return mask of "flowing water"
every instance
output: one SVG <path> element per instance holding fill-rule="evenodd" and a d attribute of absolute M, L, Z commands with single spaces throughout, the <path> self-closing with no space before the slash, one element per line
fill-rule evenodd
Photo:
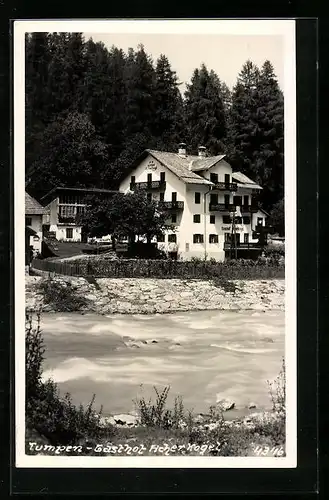
<path fill-rule="evenodd" d="M 200 412 L 204 411 L 219 398 L 231 398 L 236 402 L 237 412 L 253 401 L 260 408 L 269 408 L 271 404 L 266 380 L 272 381 L 279 373 L 284 352 L 284 311 L 257 312 L 249 311 L 204 311 L 160 315 L 114 315 L 102 316 L 94 314 L 56 313 L 43 314 L 41 324 L 46 346 L 46 353 L 44 378 L 52 377 L 58 383 L 61 393 L 70 392 L 74 403 L 87 404 L 96 393 L 96 409 L 103 405 L 103 414 L 129 412 L 134 408 L 133 400 L 142 393 L 148 398 L 153 392 L 153 386 L 160 388 L 171 385 L 169 407 L 175 395 L 182 395 L 186 406 Z"/>

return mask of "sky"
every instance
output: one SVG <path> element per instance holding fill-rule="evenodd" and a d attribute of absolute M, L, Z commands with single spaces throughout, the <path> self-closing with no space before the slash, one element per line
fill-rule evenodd
<path fill-rule="evenodd" d="M 208 69 L 213 69 L 218 75 L 231 89 L 236 82 L 237 76 L 247 59 L 251 59 L 260 68 L 266 59 L 271 61 L 280 86 L 283 90 L 284 68 L 284 56 L 283 37 L 279 35 L 246 35 L 186 34 L 182 35 L 174 34 L 120 33 L 113 33 L 109 34 L 84 32 L 85 40 L 91 38 L 96 42 L 102 41 L 109 49 L 113 44 L 127 52 L 129 47 L 137 49 L 138 44 L 142 43 L 147 53 L 156 61 L 162 52 L 168 57 L 172 67 L 177 73 L 180 82 L 184 82 L 180 89 L 185 91 L 185 85 L 190 81 L 193 70 L 204 63 Z"/>

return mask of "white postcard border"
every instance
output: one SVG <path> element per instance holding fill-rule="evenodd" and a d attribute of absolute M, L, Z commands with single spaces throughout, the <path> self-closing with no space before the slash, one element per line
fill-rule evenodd
<path fill-rule="evenodd" d="M 128 467 L 151 468 L 295 468 L 297 464 L 297 374 L 296 352 L 297 332 L 296 286 L 296 96 L 295 25 L 295 20 L 261 20 L 111 20 L 19 20 L 14 22 L 14 166 L 14 202 L 15 252 L 14 256 L 15 270 L 14 286 L 15 294 L 15 411 L 16 467 L 39 467 L 124 468 Z M 285 171 L 286 274 L 285 319 L 286 407 L 287 416 L 286 457 L 175 457 L 171 456 L 109 457 L 73 457 L 33 456 L 25 455 L 25 264 L 25 252 L 23 240 L 25 213 L 24 204 L 25 180 L 25 32 L 57 31 L 107 33 L 155 33 L 237 35 L 281 35 L 284 40 L 284 89 L 285 107 L 284 111 Z"/>

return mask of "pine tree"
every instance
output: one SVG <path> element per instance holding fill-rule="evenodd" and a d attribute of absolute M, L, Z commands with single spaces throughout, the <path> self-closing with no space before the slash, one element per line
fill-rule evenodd
<path fill-rule="evenodd" d="M 257 111 L 259 103 L 258 100 L 259 70 L 249 59 L 244 65 L 238 76 L 237 83 L 233 89 L 232 100 L 232 104 L 230 114 L 230 127 L 229 131 L 230 149 L 230 158 L 235 169 L 240 171 L 250 176 L 256 181 L 259 181 L 258 174 L 255 163 L 259 146 L 258 125 L 256 119 Z"/>
<path fill-rule="evenodd" d="M 262 195 L 264 206 L 269 208 L 283 198 L 284 194 L 284 153 L 283 149 L 284 143 L 284 117 L 283 94 L 279 87 L 277 79 L 274 73 L 274 69 L 270 61 L 265 61 L 260 74 L 258 89 L 258 95 L 259 102 L 257 116 L 257 120 L 260 131 L 261 145 L 257 155 L 256 164 L 264 189 Z"/>
<path fill-rule="evenodd" d="M 25 47 L 26 60 L 25 71 L 25 143 L 26 147 L 25 156 L 27 179 L 29 176 L 30 167 L 35 157 L 39 151 L 39 143 L 40 137 L 49 121 L 48 104 L 49 100 L 48 83 L 48 68 L 51 56 L 49 45 L 49 33 L 33 33 L 26 36 Z"/>
<path fill-rule="evenodd" d="M 86 51 L 87 67 L 82 86 L 84 94 L 83 101 L 86 103 L 84 108 L 96 129 L 97 134 L 109 145 L 109 151 L 111 155 L 111 159 L 115 159 L 119 155 L 122 150 L 124 121 L 125 113 L 124 105 L 125 91 L 123 75 L 125 61 L 123 51 L 112 47 L 110 53 L 103 43 L 95 43 L 90 39 L 86 45 Z"/>
<path fill-rule="evenodd" d="M 152 127 L 152 133 L 157 139 L 159 144 L 162 142 L 164 148 L 168 150 L 172 149 L 179 140 L 182 127 L 182 111 L 183 105 L 182 98 L 178 86 L 178 80 L 175 71 L 172 70 L 167 57 L 162 54 L 157 61 L 155 73 L 154 95 L 155 111 Z"/>
<path fill-rule="evenodd" d="M 224 108 L 220 93 L 219 78 L 212 72 L 209 73 L 204 63 L 200 69 L 195 69 L 191 80 L 191 84 L 187 84 L 187 89 L 185 93 L 185 116 L 188 140 L 189 145 L 192 153 L 196 153 L 199 145 L 205 146 L 211 155 L 218 154 L 223 151 L 223 139 L 225 136 L 225 115 Z"/>
<path fill-rule="evenodd" d="M 155 71 L 153 67 L 152 61 L 145 51 L 143 45 L 140 45 L 137 52 L 129 51 L 125 70 L 126 86 L 126 110 L 125 133 L 127 137 L 139 133 L 147 133 L 152 131 L 152 123 L 154 119 L 155 104 L 154 99 Z"/>

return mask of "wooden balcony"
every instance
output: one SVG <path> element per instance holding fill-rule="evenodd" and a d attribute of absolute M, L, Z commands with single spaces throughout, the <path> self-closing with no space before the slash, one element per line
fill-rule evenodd
<path fill-rule="evenodd" d="M 240 209 L 241 211 L 241 213 L 250 213 L 250 212 L 254 213 L 258 211 L 259 209 L 259 204 L 255 202 L 250 205 L 241 205 Z"/>
<path fill-rule="evenodd" d="M 159 208 L 163 209 L 174 210 L 183 210 L 184 208 L 184 201 L 159 201 L 158 204 Z"/>
<path fill-rule="evenodd" d="M 235 247 L 238 251 L 241 250 L 261 250 L 261 247 L 258 242 L 249 243 L 239 242 L 235 245 L 237 246 L 231 244 L 231 242 L 224 242 L 224 250 L 227 251 L 231 250 L 235 250 Z"/>
<path fill-rule="evenodd" d="M 260 225 L 256 225 L 255 230 L 256 233 L 260 233 L 261 232 L 271 234 L 273 234 L 274 230 L 273 226 L 264 225 L 266 226 Z"/>
<path fill-rule="evenodd" d="M 76 222 L 76 216 L 64 216 L 58 215 L 58 223 L 61 224 L 75 224 Z"/>
<path fill-rule="evenodd" d="M 209 211 L 214 212 L 212 211 L 229 212 L 235 212 L 236 210 L 236 206 L 232 204 L 227 204 L 223 203 L 211 204 L 210 202 L 209 207 Z"/>
<path fill-rule="evenodd" d="M 217 182 L 213 188 L 213 190 L 228 191 L 232 192 L 236 192 L 237 190 L 237 184 L 235 183 L 229 183 L 221 182 Z"/>
<path fill-rule="evenodd" d="M 148 190 L 161 189 L 165 189 L 166 187 L 166 183 L 167 182 L 158 180 L 158 181 L 147 182 L 131 183 L 130 184 L 130 189 L 131 191 L 138 190 Z"/>

